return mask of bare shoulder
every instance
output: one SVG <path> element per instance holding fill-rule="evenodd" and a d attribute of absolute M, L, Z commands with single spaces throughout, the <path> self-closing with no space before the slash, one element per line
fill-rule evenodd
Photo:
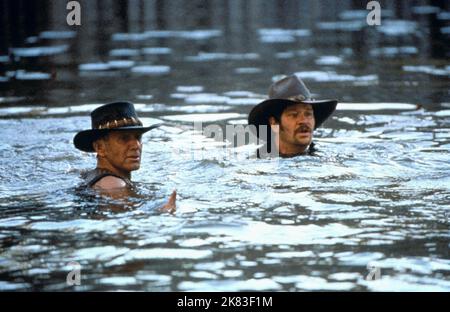
<path fill-rule="evenodd" d="M 111 176 L 107 176 L 98 181 L 94 186 L 95 189 L 107 190 L 111 190 L 124 188 L 127 186 L 126 182 L 121 179 L 117 177 Z"/>

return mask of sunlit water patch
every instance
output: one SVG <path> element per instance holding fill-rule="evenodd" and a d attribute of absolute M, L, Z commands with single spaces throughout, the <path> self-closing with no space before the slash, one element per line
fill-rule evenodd
<path fill-rule="evenodd" d="M 211 53 L 202 52 L 198 54 L 198 55 L 186 57 L 186 61 L 195 62 L 217 61 L 218 60 L 232 60 L 239 61 L 252 60 L 256 60 L 260 58 L 260 55 L 256 53 L 246 53 L 242 54 L 236 53 L 225 53 L 221 52 Z"/>
<path fill-rule="evenodd" d="M 69 45 L 60 45 L 56 46 L 51 46 L 47 47 L 45 46 L 41 47 L 23 48 L 15 48 L 11 51 L 14 56 L 21 57 L 32 57 L 47 56 L 61 54 L 65 52 L 69 49 Z"/>
<path fill-rule="evenodd" d="M 39 38 L 47 40 L 64 40 L 76 38 L 77 32 L 73 31 L 62 31 L 54 30 L 50 30 L 48 31 L 44 31 L 39 34 Z"/>
<path fill-rule="evenodd" d="M 411 35 L 415 33 L 418 27 L 417 23 L 412 21 L 400 20 L 388 20 L 378 27 L 377 26 L 377 31 L 378 31 L 388 36 L 400 36 Z"/>
<path fill-rule="evenodd" d="M 141 66 L 137 66 L 132 68 L 131 71 L 132 73 L 144 75 L 161 75 L 170 73 L 171 69 L 170 66 L 163 66 L 161 65 L 157 66 L 143 65 Z"/>
<path fill-rule="evenodd" d="M 357 76 L 346 74 L 339 74 L 333 71 L 310 71 L 308 72 L 297 72 L 296 75 L 303 79 L 308 80 L 312 80 L 322 82 L 338 81 L 343 82 L 352 82 L 359 83 L 363 82 L 378 83 L 378 75 L 373 75 Z"/>
<path fill-rule="evenodd" d="M 295 42 L 298 37 L 306 37 L 311 35 L 311 31 L 307 29 L 260 29 L 259 31 L 260 41 L 264 43 L 288 43 Z"/>
<path fill-rule="evenodd" d="M 209 30 L 205 29 L 203 30 L 182 31 L 170 30 L 151 30 L 141 33 L 121 33 L 113 34 L 112 39 L 114 41 L 143 41 L 154 38 L 174 38 L 190 40 L 205 40 L 221 36 L 223 31 L 213 29 Z"/>
<path fill-rule="evenodd" d="M 442 76 L 450 77 L 450 66 L 446 66 L 445 68 L 436 68 L 436 66 L 430 66 L 423 65 L 419 66 L 403 66 L 403 70 L 407 72 L 426 73 L 426 74 Z"/>

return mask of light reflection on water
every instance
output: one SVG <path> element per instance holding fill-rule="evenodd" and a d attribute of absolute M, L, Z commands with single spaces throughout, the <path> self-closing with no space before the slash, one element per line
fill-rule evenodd
<path fill-rule="evenodd" d="M 338 16 L 327 17 L 326 10 L 315 11 L 311 3 L 294 1 L 280 9 L 288 17 L 293 6 L 308 7 L 312 13 L 308 18 L 280 21 L 270 13 L 275 2 L 268 1 L 265 8 L 249 3 L 244 15 L 259 11 L 262 23 L 248 18 L 251 30 L 232 12 L 229 23 L 220 13 L 238 9 L 213 8 L 214 21 L 174 19 L 165 27 L 136 27 L 135 20 L 98 30 L 98 37 L 86 37 L 85 32 L 64 31 L 64 27 L 46 25 L 11 44 L 13 60 L 4 50 L 4 38 L 1 42 L 0 64 L 0 290 L 70 290 L 65 281 L 73 260 L 82 265 L 82 284 L 77 290 L 217 291 L 316 290 L 400 290 L 450 291 L 449 273 L 450 135 L 448 88 L 449 65 L 444 55 L 449 52 L 444 42 L 448 8 L 412 7 L 412 21 L 395 15 L 396 9 L 389 3 L 384 15 L 388 20 L 382 28 L 369 29 L 365 23 L 365 11 L 352 7 L 351 1 L 339 1 Z M 268 83 L 282 74 L 297 72 L 320 98 L 338 97 L 342 102 L 333 118 L 317 131 L 318 155 L 278 161 L 225 158 L 223 143 L 192 133 L 192 122 L 244 125 L 250 108 L 264 98 Z M 71 143 L 75 132 L 90 127 L 88 113 L 101 103 L 119 99 L 133 100 L 145 124 L 166 122 L 165 126 L 144 136 L 143 168 L 134 175 L 142 198 L 116 202 L 76 190 L 81 170 L 94 167 L 95 157 L 75 151 Z M 180 193 L 176 216 L 162 215 L 155 211 L 175 188 Z M 381 268 L 382 280 L 366 281 L 368 264 Z M 433 13 L 438 30 L 428 39 L 430 25 L 423 18 Z M 187 2 L 181 1 L 174 15 L 182 13 Z M 191 158 L 191 146 L 203 159 Z M 163 2 L 170 7 L 178 1 Z M 87 21 L 87 27 L 98 27 Z"/>
<path fill-rule="evenodd" d="M 81 169 L 94 165 L 94 157 L 67 148 L 75 132 L 87 124 L 84 117 L 70 117 L 0 121 L 3 132 L 1 153 L 21 164 L 13 176 L 5 174 L 10 163 L 2 164 L 3 191 L 0 204 L 3 208 L 0 222 L 2 245 L 1 261 L 2 275 L 8 277 L 1 289 L 67 289 L 64 283 L 64 266 L 71 261 L 79 261 L 83 268 L 83 289 L 186 290 L 415 290 L 449 290 L 446 274 L 450 269 L 448 257 L 448 230 L 449 180 L 448 148 L 434 150 L 430 147 L 449 144 L 448 137 L 433 139 L 434 126 L 442 117 L 427 118 L 430 113 L 423 110 L 413 114 L 400 111 L 374 114 L 367 118 L 364 114 L 351 116 L 358 123 L 356 129 L 334 131 L 326 127 L 318 140 L 319 156 L 273 162 L 267 161 L 220 159 L 221 147 L 210 140 L 202 139 L 202 146 L 209 146 L 210 152 L 205 160 L 189 160 L 174 153 L 183 129 L 167 126 L 146 136 L 142 170 L 135 174 L 139 187 L 148 200 L 132 200 L 125 209 L 114 209 L 114 203 L 102 203 L 101 198 L 89 204 L 73 191 Z M 155 210 L 174 187 L 180 193 L 179 210 L 176 216 L 159 215 Z M 379 266 L 386 278 L 372 283 L 364 280 L 369 262 Z M 18 123 L 24 128 L 38 129 L 36 135 L 17 137 L 11 142 Z M 395 129 L 395 123 L 418 126 L 414 131 Z M 382 132 L 368 137 L 374 123 Z M 343 112 L 334 117 L 336 124 L 348 112 Z"/>

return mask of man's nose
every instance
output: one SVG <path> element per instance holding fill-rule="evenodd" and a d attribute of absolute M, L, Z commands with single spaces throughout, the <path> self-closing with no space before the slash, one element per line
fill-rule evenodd
<path fill-rule="evenodd" d="M 142 145 L 142 142 L 141 141 L 137 139 L 133 139 L 132 141 L 131 139 L 131 147 L 137 149 L 141 149 Z"/>

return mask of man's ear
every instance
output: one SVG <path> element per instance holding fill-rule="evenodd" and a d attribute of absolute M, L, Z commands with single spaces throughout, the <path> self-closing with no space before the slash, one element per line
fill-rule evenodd
<path fill-rule="evenodd" d="M 279 124 L 275 118 L 273 117 L 269 117 L 269 124 L 271 128 L 274 133 L 279 133 Z"/>
<path fill-rule="evenodd" d="M 100 157 L 104 157 L 106 152 L 105 149 L 105 141 L 102 139 L 100 139 L 93 142 L 93 147 L 99 158 Z"/>

